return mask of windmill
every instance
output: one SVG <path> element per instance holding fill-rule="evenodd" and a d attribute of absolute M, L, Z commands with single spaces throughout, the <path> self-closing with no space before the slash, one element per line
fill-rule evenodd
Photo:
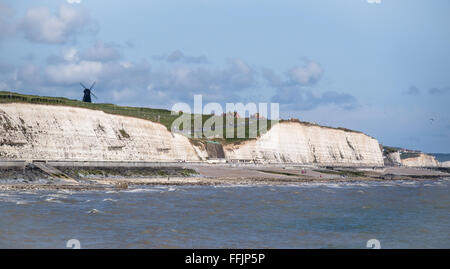
<path fill-rule="evenodd" d="M 83 102 L 87 102 L 91 103 L 92 102 L 91 97 L 91 95 L 95 97 L 96 98 L 98 97 L 96 96 L 92 93 L 93 86 L 94 87 L 96 83 L 95 81 L 90 88 L 87 88 L 84 84 L 80 83 L 80 84 L 84 89 L 84 93 Z"/>

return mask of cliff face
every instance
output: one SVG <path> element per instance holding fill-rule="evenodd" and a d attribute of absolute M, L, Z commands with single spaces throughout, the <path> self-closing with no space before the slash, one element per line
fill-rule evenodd
<path fill-rule="evenodd" d="M 317 126 L 310 126 L 294 122 L 281 122 L 273 127 L 266 133 L 259 138 L 254 140 L 250 140 L 237 145 L 227 145 L 225 148 L 226 158 L 232 160 L 255 160 L 268 163 L 316 163 L 324 165 L 339 166 L 383 166 L 384 164 L 382 153 L 378 141 L 362 133 L 353 132 Z"/>
<path fill-rule="evenodd" d="M 250 140 L 237 145 L 225 145 L 222 152 L 220 145 L 194 145 L 184 136 L 171 133 L 163 125 L 141 119 L 109 114 L 99 111 L 72 107 L 14 103 L 12 104 L 0 104 L 0 159 L 21 160 L 43 160 L 122 161 L 199 161 L 211 158 L 225 158 L 229 160 L 254 160 L 265 163 L 299 163 L 338 166 L 383 166 L 383 157 L 377 140 L 361 133 L 347 131 L 317 126 L 310 126 L 294 122 L 283 122 L 276 125 L 269 131 L 258 139 Z"/>
<path fill-rule="evenodd" d="M 384 162 L 386 166 L 401 166 L 402 164 L 400 154 L 400 152 L 394 152 L 385 155 L 385 162 Z"/>
<path fill-rule="evenodd" d="M 84 160 L 149 161 L 174 161 L 178 160 L 197 161 L 199 158 L 188 139 L 181 135 L 171 133 L 161 124 L 135 118 L 107 114 L 103 112 L 88 109 L 60 106 L 53 106 L 16 103 L 12 104 L 0 104 L 0 159 L 41 160 Z"/>
<path fill-rule="evenodd" d="M 414 167 L 436 167 L 440 166 L 439 162 L 432 156 L 426 154 L 420 153 L 419 156 L 415 157 L 407 158 L 401 160 L 401 162 L 403 166 Z"/>

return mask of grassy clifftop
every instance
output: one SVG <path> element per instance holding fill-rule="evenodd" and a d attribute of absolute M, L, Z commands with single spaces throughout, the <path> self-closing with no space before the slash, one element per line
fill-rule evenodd
<path fill-rule="evenodd" d="M 103 111 L 106 113 L 140 118 L 156 122 L 159 122 L 169 129 L 171 124 L 178 116 L 174 115 L 171 115 L 171 111 L 163 109 L 157 109 L 138 107 L 117 106 L 113 104 L 88 103 L 76 100 L 60 97 L 52 97 L 27 95 L 10 92 L 0 91 L 0 103 L 13 103 L 11 102 L 56 105 L 69 106 Z"/>
<path fill-rule="evenodd" d="M 105 103 L 88 103 L 76 100 L 60 97 L 51 97 L 20 94 L 14 92 L 0 91 L 0 103 L 28 103 L 37 104 L 58 105 L 84 108 L 102 111 L 106 113 L 118 115 L 134 117 L 160 123 L 170 130 L 173 122 L 179 115 L 172 115 L 170 110 L 162 109 L 157 109 L 142 107 L 137 107 L 121 106 Z M 249 126 L 252 124 L 257 125 L 257 135 L 259 136 L 263 134 L 259 128 L 259 120 L 245 118 L 245 138 L 207 139 L 223 143 L 237 143 L 245 141 L 249 139 Z M 316 126 L 325 128 L 336 129 L 348 132 L 360 132 L 340 127 L 338 128 L 318 125 L 318 124 L 291 119 L 292 120 L 282 120 L 279 122 L 293 122 L 308 126 Z M 203 122 L 212 117 L 220 117 L 223 122 L 222 126 L 216 126 L 216 128 L 224 128 L 224 138 L 226 122 L 225 117 L 209 115 L 196 115 L 197 117 L 202 116 Z M 271 121 L 269 120 L 267 124 L 267 131 L 278 121 Z M 235 123 L 235 137 L 237 137 L 237 128 L 239 124 L 236 120 Z M 192 129 L 191 134 L 195 132 L 201 132 L 201 130 L 196 130 Z M 200 138 L 200 140 L 207 140 L 204 138 Z"/>
<path fill-rule="evenodd" d="M 160 123 L 166 127 L 169 131 L 171 129 L 171 125 L 178 115 L 172 115 L 170 110 L 162 109 L 157 109 L 141 107 L 135 107 L 121 106 L 105 103 L 88 103 L 76 100 L 60 97 L 53 97 L 29 95 L 21 94 L 12 92 L 0 91 L 0 103 L 29 103 L 36 104 L 57 105 L 84 108 L 102 111 L 106 113 L 118 115 L 134 117 Z M 228 138 L 226 139 L 210 139 L 224 143 L 233 143 L 248 140 L 248 138 Z M 249 118 L 245 119 L 246 125 L 245 129 L 246 137 L 249 137 Z M 214 115 L 196 115 L 202 117 L 203 121 L 204 122 Z M 223 124 L 221 128 L 226 125 L 224 116 L 223 119 Z M 272 127 L 270 120 L 268 123 L 268 128 Z M 191 130 L 191 132 L 199 132 L 202 130 Z M 235 128 L 235 137 L 237 132 L 237 128 Z M 258 135 L 262 135 L 261 134 L 258 129 Z"/>

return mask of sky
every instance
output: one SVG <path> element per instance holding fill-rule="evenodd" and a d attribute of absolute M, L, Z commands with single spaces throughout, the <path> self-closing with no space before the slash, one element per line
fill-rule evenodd
<path fill-rule="evenodd" d="M 32 0 L 0 0 L 0 91 L 6 91 L 81 99 L 83 94 L 80 82 L 87 85 L 97 81 L 94 92 L 98 98 L 95 102 L 170 109 L 177 101 L 192 104 L 195 94 L 203 94 L 203 102 L 233 103 L 279 102 L 281 118 L 295 118 L 324 125 L 359 130 L 377 139 L 381 144 L 431 152 L 450 153 L 450 1 L 446 0 L 304 0 L 193 0 L 187 1 L 177 0 Z"/>

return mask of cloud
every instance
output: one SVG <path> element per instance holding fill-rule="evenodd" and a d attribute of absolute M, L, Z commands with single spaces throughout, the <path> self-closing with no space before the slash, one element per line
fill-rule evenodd
<path fill-rule="evenodd" d="M 312 85 L 318 82 L 322 76 L 323 72 L 323 70 L 319 64 L 311 61 L 305 65 L 300 67 L 295 67 L 290 70 L 287 74 L 292 84 L 302 85 L 303 86 L 308 85 Z"/>
<path fill-rule="evenodd" d="M 340 93 L 335 91 L 328 91 L 321 93 L 314 93 L 310 88 L 316 84 L 322 77 L 324 70 L 318 63 L 311 61 L 302 66 L 298 66 L 291 69 L 286 73 L 286 78 L 279 75 L 272 70 L 267 68 L 263 68 L 261 74 L 268 86 L 276 89 L 276 93 L 271 100 L 280 104 L 284 109 L 295 110 L 311 110 L 323 105 L 336 105 L 344 109 L 349 110 L 354 109 L 359 106 L 356 98 L 352 95 L 344 93 Z"/>
<path fill-rule="evenodd" d="M 29 63 L 28 63 L 19 67 L 17 72 L 16 75 L 17 80 L 21 82 L 21 83 L 30 84 L 32 85 L 35 84 L 39 85 L 42 81 L 41 71 L 39 67 L 39 66 Z"/>
<path fill-rule="evenodd" d="M 93 61 L 82 61 L 78 63 L 59 64 L 48 66 L 46 70 L 46 76 L 48 80 L 53 83 L 70 84 L 88 80 L 93 81 L 98 80 L 100 74 L 104 68 L 102 63 Z"/>
<path fill-rule="evenodd" d="M 450 87 L 445 87 L 447 88 L 432 88 L 428 90 L 429 94 L 433 95 L 437 95 L 444 94 L 450 92 Z"/>
<path fill-rule="evenodd" d="M 409 95 L 416 95 L 420 94 L 420 90 L 416 87 L 414 86 L 410 86 L 408 90 L 407 91 L 403 91 L 402 94 Z"/>
<path fill-rule="evenodd" d="M 81 53 L 81 57 L 86 60 L 97 61 L 113 61 L 117 60 L 121 58 L 121 56 L 118 50 L 112 45 L 106 45 L 102 42 L 97 42 L 94 47 L 92 47 Z"/>
<path fill-rule="evenodd" d="M 98 42 L 91 47 L 84 49 L 78 49 L 74 47 L 64 48 L 61 51 L 58 55 L 52 54 L 47 57 L 47 63 L 52 64 L 62 63 L 67 62 L 72 62 L 81 60 L 95 62 L 101 62 L 116 61 L 122 59 L 121 54 L 116 45 L 107 45 L 102 42 Z"/>
<path fill-rule="evenodd" d="M 97 81 L 95 92 L 101 102 L 111 102 L 120 104 L 167 108 L 177 102 L 192 102 L 193 94 L 202 94 L 204 102 L 256 102 L 261 99 L 271 100 L 269 96 L 258 95 L 260 89 L 265 87 L 275 91 L 272 101 L 281 103 L 282 107 L 294 110 L 311 110 L 320 106 L 331 105 L 338 106 L 343 109 L 353 109 L 358 106 L 356 98 L 352 95 L 334 91 L 314 92 L 308 87 L 320 80 L 317 70 L 318 65 L 307 64 L 301 67 L 311 77 L 299 82 L 293 82 L 288 72 L 280 75 L 267 68 L 257 69 L 240 58 L 231 58 L 227 60 L 225 65 L 213 67 L 209 65 L 194 65 L 185 63 L 161 65 L 157 70 L 153 70 L 147 61 L 127 61 L 122 58 L 117 50 L 117 46 L 106 45 L 102 42 L 97 42 L 94 46 L 84 49 L 73 47 L 63 48 L 58 55 L 53 55 L 48 58 L 46 66 L 24 65 L 17 68 L 13 71 L 3 75 L 9 79 L 0 80 L 3 88 L 30 89 L 41 94 L 61 95 L 72 98 L 81 98 L 80 82 L 87 84 Z M 5 70 L 11 68 L 5 66 Z"/>
<path fill-rule="evenodd" d="M 0 73 L 4 74 L 12 72 L 14 70 L 14 66 L 10 65 L 11 64 L 6 64 L 0 63 Z"/>
<path fill-rule="evenodd" d="M 81 56 L 78 60 L 54 62 L 49 64 L 45 71 L 45 82 L 49 85 L 78 89 L 78 82 L 90 83 L 97 80 L 96 95 L 106 98 L 115 103 L 140 105 L 145 106 L 169 107 L 176 102 L 191 102 L 193 94 L 202 94 L 205 101 L 226 102 L 240 100 L 239 93 L 257 86 L 257 72 L 243 60 L 238 58 L 230 59 L 223 68 L 209 68 L 195 67 L 188 65 L 174 66 L 170 65 L 166 68 L 153 71 L 147 61 L 135 62 L 129 62 L 120 60 L 102 61 L 87 60 Z"/>
<path fill-rule="evenodd" d="M 15 14 L 15 10 L 8 5 L 1 2 L 0 3 L 0 41 L 12 35 L 13 35 L 15 26 L 11 23 L 11 19 L 13 18 Z"/>
<path fill-rule="evenodd" d="M 266 68 L 262 68 L 262 75 L 263 77 L 270 87 L 276 87 L 299 86 L 312 86 L 316 84 L 322 78 L 324 71 L 322 67 L 316 62 L 311 61 L 306 64 L 302 66 L 297 66 L 289 70 L 286 74 L 286 78 L 283 78 L 274 72 L 270 69 Z"/>
<path fill-rule="evenodd" d="M 279 75 L 278 75 L 272 70 L 268 68 L 262 68 L 262 76 L 270 87 L 282 87 L 285 83 Z"/>
<path fill-rule="evenodd" d="M 381 0 L 367 0 L 367 3 L 372 4 L 381 4 Z"/>
<path fill-rule="evenodd" d="M 74 61 L 78 60 L 78 50 L 75 48 L 68 48 L 70 49 L 65 49 L 63 52 L 63 59 L 66 61 Z"/>
<path fill-rule="evenodd" d="M 171 63 L 185 63 L 200 64 L 204 64 L 209 63 L 209 61 L 206 56 L 187 56 L 182 52 L 178 50 L 177 50 L 166 56 L 154 56 L 153 59 L 158 60 L 165 61 Z"/>
<path fill-rule="evenodd" d="M 67 0 L 67 3 L 72 4 L 79 4 L 83 1 L 79 0 Z"/>
<path fill-rule="evenodd" d="M 61 5 L 55 14 L 51 13 L 48 7 L 37 7 L 28 9 L 19 24 L 18 29 L 24 33 L 26 39 L 33 42 L 52 43 L 65 43 L 74 38 L 75 34 L 85 30 L 89 22 L 89 17 L 86 10 L 79 8 L 75 8 L 68 5 Z"/>
<path fill-rule="evenodd" d="M 179 101 L 191 101 L 194 94 L 202 94 L 205 101 L 225 102 L 238 100 L 240 93 L 258 86 L 258 74 L 256 70 L 249 65 L 243 60 L 238 58 L 228 59 L 226 67 L 216 69 L 200 67 L 194 67 L 189 65 L 179 66 L 171 66 L 166 70 L 155 71 L 151 73 L 151 80 L 147 88 L 149 92 L 159 97 L 164 96 L 171 100 L 177 99 Z"/>
<path fill-rule="evenodd" d="M 325 105 L 336 105 L 346 110 L 351 110 L 356 108 L 359 106 L 355 97 L 349 94 L 332 91 L 327 91 L 322 94 L 318 94 L 314 93 L 310 90 L 303 89 L 298 87 L 286 87 L 278 90 L 276 95 L 272 98 L 272 102 L 276 102 L 280 104 L 284 109 L 290 110 L 303 111 L 312 110 L 320 106 Z"/>

